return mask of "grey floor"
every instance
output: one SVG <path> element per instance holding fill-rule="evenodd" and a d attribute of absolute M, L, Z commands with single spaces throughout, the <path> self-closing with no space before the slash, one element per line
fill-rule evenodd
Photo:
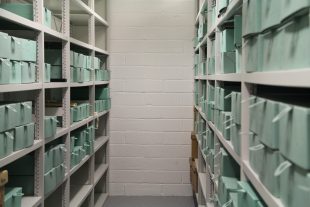
<path fill-rule="evenodd" d="M 129 197 L 123 196 L 110 196 L 107 201 L 104 207 L 194 207 L 194 204 L 193 197 L 158 197 L 140 196 L 136 197 L 136 196 Z"/>

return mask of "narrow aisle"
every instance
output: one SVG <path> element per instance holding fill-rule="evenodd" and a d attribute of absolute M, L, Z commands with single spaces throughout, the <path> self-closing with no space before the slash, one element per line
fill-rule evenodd
<path fill-rule="evenodd" d="M 164 197 L 144 196 L 136 196 L 132 197 L 122 196 L 110 196 L 107 201 L 105 206 L 103 207 L 195 207 L 194 202 L 192 197 Z"/>

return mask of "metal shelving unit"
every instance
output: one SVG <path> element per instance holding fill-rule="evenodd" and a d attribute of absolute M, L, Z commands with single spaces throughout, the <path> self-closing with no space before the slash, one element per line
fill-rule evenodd
<path fill-rule="evenodd" d="M 200 106 L 194 106 L 195 115 L 200 117 L 201 120 L 205 120 L 206 124 L 214 133 L 217 140 L 222 146 L 240 166 L 240 180 L 249 181 L 264 201 L 267 206 L 282 207 L 283 205 L 279 199 L 272 195 L 260 180 L 258 176 L 251 167 L 249 163 L 249 145 L 248 141 L 249 123 L 249 99 L 251 94 L 255 94 L 255 90 L 258 85 L 281 87 L 302 88 L 310 88 L 309 76 L 310 74 L 310 68 L 294 70 L 263 72 L 259 72 L 247 73 L 243 58 L 241 62 L 241 69 L 240 73 L 224 74 L 220 74 L 220 66 L 221 58 L 219 53 L 220 47 L 219 35 L 221 30 L 221 27 L 226 21 L 231 19 L 234 15 L 242 13 L 243 0 L 231 0 L 227 8 L 226 12 L 219 17 L 216 16 L 215 25 L 209 27 L 210 19 L 208 15 L 208 30 L 202 39 L 194 49 L 193 54 L 199 54 L 199 61 L 205 61 L 211 52 L 210 48 L 207 46 L 211 44 L 211 39 L 215 39 L 215 75 L 203 75 L 201 74 L 195 75 L 194 80 L 199 83 L 200 88 L 204 82 L 212 83 L 213 86 L 221 86 L 225 83 L 229 83 L 240 84 L 242 97 L 241 120 L 241 152 L 240 157 L 235 151 L 231 142 L 224 138 L 221 132 L 217 129 L 213 123 L 207 120 L 208 117 L 202 111 Z M 213 173 L 209 171 L 208 162 L 205 157 L 201 148 L 198 151 L 199 187 L 198 194 L 196 195 L 198 202 L 198 206 L 211 206 L 212 200 L 208 200 L 208 195 L 204 196 L 207 189 L 212 189 L 212 192 L 217 192 L 217 182 L 211 179 L 209 184 L 209 175 Z M 197 0 L 197 15 L 195 19 L 195 29 L 197 30 L 200 22 L 204 18 L 200 11 L 208 2 L 209 6 L 213 0 Z M 208 66 L 207 68 L 207 74 L 208 74 Z"/>
<path fill-rule="evenodd" d="M 23 97 L 26 96 L 33 101 L 34 105 L 35 139 L 33 146 L 15 152 L 0 160 L 0 167 L 3 168 L 7 165 L 21 158 L 30 153 L 34 153 L 35 168 L 34 171 L 34 196 L 23 196 L 22 201 L 22 207 L 51 206 L 73 207 L 82 206 L 103 206 L 108 196 L 109 188 L 108 184 L 109 172 L 109 111 L 105 111 L 100 113 L 94 113 L 94 107 L 91 108 L 91 116 L 77 123 L 71 125 L 70 116 L 70 92 L 72 88 L 85 87 L 89 87 L 89 102 L 91 106 L 94 106 L 96 86 L 100 86 L 109 85 L 109 81 L 94 81 L 95 77 L 94 71 L 92 74 L 92 81 L 84 83 L 70 83 L 70 50 L 78 50 L 95 57 L 104 58 L 107 69 L 109 65 L 108 41 L 107 40 L 109 33 L 108 29 L 107 8 L 108 0 L 101 0 L 99 5 L 96 0 L 65 0 L 61 1 L 47 0 L 34 0 L 29 2 L 33 3 L 34 19 L 33 21 L 27 19 L 3 9 L 0 9 L 0 19 L 14 25 L 22 31 L 19 35 L 21 37 L 25 36 L 23 31 L 28 30 L 35 35 L 34 39 L 37 41 L 37 56 L 36 83 L 28 84 L 18 84 L 0 85 L 0 96 L 7 101 L 19 101 L 19 96 Z M 57 186 L 53 191 L 47 194 L 44 193 L 44 157 L 45 145 L 59 139 L 64 140 L 67 150 L 65 161 L 66 169 L 65 177 Z M 99 123 L 94 144 L 94 152 L 87 156 L 76 166 L 70 170 L 70 133 L 80 127 L 90 124 L 96 124 L 97 119 L 105 117 L 105 121 Z M 56 136 L 45 139 L 44 134 L 45 98 L 45 94 L 46 90 L 54 90 L 61 88 L 63 92 L 62 105 L 60 112 L 63 118 L 63 128 L 57 128 Z M 67 82 L 58 82 L 44 83 L 44 54 L 45 42 L 53 42 L 62 45 L 62 73 Z M 43 22 L 44 7 L 50 9 L 56 16 L 61 18 L 61 31 L 57 31 L 53 29 L 46 27 Z M 83 185 L 76 185 L 72 179 L 77 171 L 80 176 L 85 178 L 87 182 Z M 69 36 L 77 23 L 81 34 L 88 37 L 86 38 Z M 60 200 L 50 203 L 45 203 L 46 197 L 53 197 L 57 190 L 57 196 L 60 196 Z M 105 163 L 96 163 L 95 157 L 105 153 Z M 98 26 L 105 28 L 105 35 L 95 31 Z M 97 36 L 105 38 L 104 44 L 95 42 Z M 98 193 L 96 189 L 102 185 L 104 188 L 105 192 Z M 11 1 L 2 1 L 6 3 Z M 100 10 L 100 14 L 96 12 Z M 87 18 L 83 18 L 86 14 Z"/>

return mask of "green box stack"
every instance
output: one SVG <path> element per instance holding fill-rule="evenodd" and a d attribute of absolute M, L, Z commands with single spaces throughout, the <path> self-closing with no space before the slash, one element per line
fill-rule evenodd
<path fill-rule="evenodd" d="M 242 38 L 242 16 L 240 15 L 235 15 L 233 21 L 233 27 L 231 26 L 227 26 L 229 27 L 223 29 L 220 36 L 221 48 L 221 73 L 233 73 L 240 72 L 241 59 L 240 54 L 241 54 Z"/>
<path fill-rule="evenodd" d="M 72 168 L 81 162 L 83 158 L 87 155 L 91 155 L 94 151 L 95 131 L 95 130 L 94 126 L 90 126 L 81 129 L 74 132 L 71 137 L 71 150 L 70 148 L 71 154 L 71 168 Z"/>
<path fill-rule="evenodd" d="M 306 204 L 304 203 L 309 203 L 310 199 L 309 195 L 310 189 L 309 190 L 310 182 L 310 171 L 299 167 L 288 160 L 284 156 L 280 156 L 281 163 L 274 173 L 280 178 L 280 198 L 284 206 L 302 206 Z"/>
<path fill-rule="evenodd" d="M 263 98 L 252 96 L 250 100 L 250 134 L 249 138 L 250 148 L 250 163 L 252 168 L 258 174 L 261 181 L 274 196 L 279 197 L 286 206 L 294 206 L 303 205 L 299 202 L 309 200 L 309 196 L 310 168 L 310 147 L 309 143 L 310 108 L 299 106 L 280 102 Z M 261 165 L 262 161 L 266 164 Z M 289 196 L 293 199 L 288 199 Z"/>
<path fill-rule="evenodd" d="M 23 126 L 17 127 L 15 129 L 15 135 L 14 139 L 13 150 L 16 151 L 32 146 L 34 142 L 34 130 L 35 128 L 34 123 L 30 123 Z"/>
<path fill-rule="evenodd" d="M 35 65 L 36 59 L 36 42 L 31 40 L 24 39 L 10 36 L 8 34 L 0 32 L 0 43 L 1 47 L 0 58 L 0 84 L 13 84 L 32 83 L 36 81 L 36 69 Z"/>
<path fill-rule="evenodd" d="M 45 116 L 44 121 L 44 134 L 45 138 L 47 138 L 52 137 L 56 135 L 57 125 L 58 121 L 56 116 Z"/>
<path fill-rule="evenodd" d="M 72 121 L 74 122 L 78 122 L 89 117 L 90 115 L 90 107 L 89 103 L 83 102 L 77 102 L 75 106 L 71 107 L 70 112 L 72 117 Z"/>
<path fill-rule="evenodd" d="M 105 68 L 105 64 L 99 59 L 100 58 L 94 57 L 94 62 L 95 76 L 95 80 L 98 81 L 109 81 L 110 79 L 110 72 L 109 70 Z"/>
<path fill-rule="evenodd" d="M 292 0 L 279 2 L 264 0 L 262 1 L 247 1 L 243 6 L 245 17 L 243 23 L 243 34 L 246 43 L 245 50 L 245 67 L 248 72 L 286 70 L 294 70 L 307 68 L 310 66 L 310 62 L 306 55 L 308 50 L 310 30 L 308 24 L 310 15 L 309 12 L 309 1 L 299 1 L 294 4 Z M 283 44 L 284 41 L 288 44 Z"/>
<path fill-rule="evenodd" d="M 65 176 L 65 168 L 66 170 L 65 161 L 66 153 L 67 149 L 66 149 L 64 144 L 59 144 L 55 146 L 48 146 L 46 150 L 44 156 L 44 194 L 46 195 L 54 190 L 57 186 L 59 184 L 62 182 Z"/>
<path fill-rule="evenodd" d="M 0 123 L 0 159 L 1 159 L 11 154 L 12 152 L 20 150 L 33 145 L 34 137 L 34 123 L 32 123 L 32 102 L 23 102 L 19 103 L 0 103 L 0 117 L 3 117 L 3 119 Z"/>
<path fill-rule="evenodd" d="M 98 110 L 102 109 L 100 106 L 103 106 L 103 112 L 105 110 L 109 110 L 111 107 L 110 90 L 110 88 L 106 87 L 104 88 L 100 87 L 96 87 L 95 92 L 95 98 L 96 102 L 94 102 L 98 104 L 97 110 L 98 108 Z M 101 111 L 97 111 L 95 112 L 99 112 Z"/>
<path fill-rule="evenodd" d="M 241 207 L 263 207 L 267 205 L 260 199 L 260 198 L 248 182 L 240 181 L 238 179 L 229 177 L 221 176 L 220 175 L 219 182 L 219 187 L 218 192 L 219 193 L 215 194 L 216 206 L 220 206 Z"/>
<path fill-rule="evenodd" d="M 92 78 L 93 76 L 93 69 L 92 62 L 94 58 L 92 56 L 88 56 L 83 54 L 72 51 L 70 51 L 70 55 L 71 75 L 71 82 L 78 83 L 89 82 L 93 80 Z"/>

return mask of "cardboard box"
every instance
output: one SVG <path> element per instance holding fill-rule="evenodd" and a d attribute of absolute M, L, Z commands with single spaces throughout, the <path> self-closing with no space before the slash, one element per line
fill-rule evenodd
<path fill-rule="evenodd" d="M 196 138 L 196 136 L 194 132 L 192 132 L 191 137 L 191 152 L 192 158 L 198 158 L 198 142 Z"/>
<path fill-rule="evenodd" d="M 194 193 L 198 193 L 198 172 L 196 167 L 195 160 L 194 158 L 190 158 L 189 160 L 190 164 L 190 179 L 192 186 L 193 191 Z"/>

